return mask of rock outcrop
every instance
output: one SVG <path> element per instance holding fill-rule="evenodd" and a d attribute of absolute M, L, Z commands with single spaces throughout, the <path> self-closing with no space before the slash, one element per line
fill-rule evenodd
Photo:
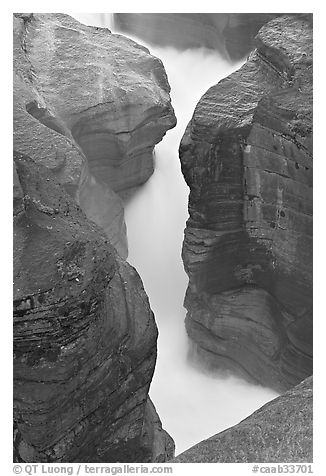
<path fill-rule="evenodd" d="M 190 188 L 189 213 L 183 248 L 183 258 L 189 281 L 185 302 L 187 310 L 186 327 L 198 358 L 210 368 L 229 369 L 237 372 L 249 379 L 280 391 L 286 390 L 312 374 L 312 30 L 311 17 L 307 15 L 300 18 L 293 16 L 278 17 L 263 27 L 256 38 L 256 47 L 243 67 L 208 90 L 198 103 L 180 145 L 180 155 L 184 177 Z"/>
<path fill-rule="evenodd" d="M 176 121 L 169 95 L 170 89 L 161 60 L 151 56 L 146 48 L 122 36 L 112 34 L 108 29 L 84 26 L 69 16 L 61 14 L 14 14 L 14 145 L 16 149 L 52 169 L 66 189 L 80 204 L 88 217 L 105 229 L 110 240 L 124 258 L 127 254 L 127 248 L 122 199 L 117 194 L 123 196 L 131 189 L 144 183 L 153 172 L 152 152 L 156 143 L 160 141 L 167 130 L 175 125 Z"/>
<path fill-rule="evenodd" d="M 240 423 L 194 446 L 171 461 L 173 463 L 298 463 L 302 462 L 309 463 L 313 461 L 313 450 L 312 446 L 313 434 L 312 422 L 313 418 L 313 401 L 312 376 L 281 396 L 269 402 Z"/>
<path fill-rule="evenodd" d="M 150 43 L 165 46 L 172 46 L 182 50 L 192 48 L 206 48 L 213 49 L 234 60 L 242 59 L 253 48 L 253 40 L 261 26 L 279 14 L 256 13 L 139 13 L 114 13 L 114 24 L 117 29 L 136 36 Z"/>
<path fill-rule="evenodd" d="M 152 150 L 167 130 L 176 124 L 169 96 L 169 87 L 162 63 L 141 46 L 106 29 L 87 27 L 64 14 L 14 14 L 14 144 L 15 152 L 14 185 L 14 460 L 29 462 L 163 462 L 174 454 L 174 442 L 163 429 L 148 392 L 155 364 L 157 331 L 154 318 L 137 272 L 122 259 L 127 253 L 122 194 L 146 181 L 153 171 Z"/>
<path fill-rule="evenodd" d="M 164 429 L 148 396 L 148 391 L 155 365 L 157 330 L 148 300 L 137 272 L 121 258 L 98 227 L 88 220 L 77 204 L 57 182 L 49 169 L 21 153 L 15 153 L 14 184 L 14 383 L 15 461 L 34 462 L 143 462 L 164 461 L 174 456 L 174 442 Z"/>

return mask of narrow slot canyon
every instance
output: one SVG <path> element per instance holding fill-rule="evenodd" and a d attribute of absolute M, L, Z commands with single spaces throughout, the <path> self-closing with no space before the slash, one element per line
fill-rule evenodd
<path fill-rule="evenodd" d="M 129 251 L 128 261 L 136 267 L 142 278 L 159 328 L 158 357 L 151 387 L 150 394 L 160 416 L 164 427 L 174 437 L 178 454 L 198 442 L 237 423 L 277 395 L 274 391 L 260 386 L 249 384 L 245 381 L 223 372 L 211 373 L 200 367 L 195 358 L 191 359 L 191 342 L 187 339 L 184 322 L 186 311 L 183 305 L 188 279 L 184 270 L 181 256 L 184 228 L 188 217 L 187 206 L 189 190 L 181 173 L 178 150 L 182 135 L 201 95 L 212 85 L 232 72 L 237 67 L 224 60 L 217 54 L 213 54 L 206 50 L 189 50 L 182 52 L 172 49 L 161 49 L 150 47 L 151 53 L 162 59 L 170 82 L 172 102 L 178 123 L 155 148 L 155 170 L 153 175 L 128 205 L 126 209 L 126 217 Z"/>
<path fill-rule="evenodd" d="M 275 391 L 258 385 L 254 385 L 227 372 L 210 372 L 196 362 L 196 357 L 191 358 L 191 343 L 187 338 L 184 322 L 186 311 L 183 305 L 187 284 L 187 277 L 183 267 L 181 254 L 184 230 L 188 215 L 187 207 L 189 191 L 181 172 L 178 150 L 182 136 L 200 98 L 210 87 L 240 67 L 242 63 L 229 61 L 218 52 L 204 48 L 178 50 L 172 47 L 164 48 L 145 43 L 142 39 L 129 35 L 133 40 L 147 47 L 151 53 L 163 62 L 171 89 L 171 100 L 177 119 L 177 126 L 169 131 L 155 148 L 154 154 L 155 166 L 153 175 L 127 202 L 125 212 L 128 246 L 128 260 L 139 272 L 154 313 L 159 332 L 158 343 L 158 356 L 150 389 L 150 396 L 155 405 L 164 427 L 174 439 L 176 446 L 176 455 L 198 442 L 239 422 L 265 403 L 278 395 Z M 89 15 L 88 21 L 80 14 L 74 14 L 77 19 L 87 24 L 109 28 L 116 33 L 112 15 L 105 18 Z"/>
<path fill-rule="evenodd" d="M 71 13 L 14 15 L 14 462 L 157 462 L 300 462 L 312 459 L 312 22 L 310 14 L 185 14 Z"/>

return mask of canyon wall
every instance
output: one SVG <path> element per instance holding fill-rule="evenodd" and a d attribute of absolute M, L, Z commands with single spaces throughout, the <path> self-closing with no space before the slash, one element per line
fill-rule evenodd
<path fill-rule="evenodd" d="M 256 47 L 242 68 L 209 89 L 199 102 L 182 139 L 179 152 L 184 176 L 190 188 L 189 213 L 183 247 L 183 261 L 190 281 L 184 302 L 187 309 L 186 328 L 192 343 L 192 354 L 210 369 L 228 369 L 254 381 L 282 392 L 312 374 L 312 21 L 310 15 L 299 17 L 292 16 L 278 17 L 262 27 L 256 38 Z"/>
<path fill-rule="evenodd" d="M 157 331 L 152 311 L 137 272 L 119 256 L 98 227 L 88 220 L 77 204 L 57 182 L 49 169 L 19 153 L 15 153 L 14 184 L 14 386 L 15 460 L 29 462 L 66 462 L 163 461 L 173 455 L 174 443 L 162 427 L 153 405 L 147 397 L 156 359 Z"/>
<path fill-rule="evenodd" d="M 123 257 L 128 256 L 122 199 L 134 188 L 145 182 L 153 172 L 153 147 L 160 141 L 167 130 L 175 126 L 176 120 L 169 96 L 170 89 L 164 68 L 160 60 L 150 55 L 146 48 L 123 36 L 111 34 L 109 29 L 85 26 L 64 14 L 15 14 L 14 22 L 14 148 L 51 168 L 68 191 L 80 204 L 88 217 L 104 229 L 112 243 Z"/>
<path fill-rule="evenodd" d="M 269 402 L 240 423 L 194 446 L 171 461 L 173 463 L 301 463 L 308 463 L 313 461 L 313 449 L 312 445 L 313 433 L 312 423 L 313 419 L 313 381 L 311 376 L 281 396 Z"/>
<path fill-rule="evenodd" d="M 118 30 L 134 35 L 150 43 L 165 46 L 171 46 L 183 50 L 191 48 L 205 48 L 214 49 L 230 59 L 238 60 L 244 57 L 252 48 L 254 38 L 260 27 L 279 14 L 259 13 L 114 13 L 114 24 Z"/>
<path fill-rule="evenodd" d="M 14 21 L 14 343 L 14 460 L 29 462 L 161 462 L 174 456 L 173 439 L 165 432 L 148 394 L 156 359 L 157 327 L 138 273 L 120 257 L 127 253 L 122 200 L 120 196 L 147 180 L 153 170 L 152 149 L 176 120 L 169 98 L 169 87 L 162 63 L 148 53 L 147 49 L 126 38 L 111 34 L 109 30 L 84 26 L 68 16 L 59 14 L 15 14 Z"/>

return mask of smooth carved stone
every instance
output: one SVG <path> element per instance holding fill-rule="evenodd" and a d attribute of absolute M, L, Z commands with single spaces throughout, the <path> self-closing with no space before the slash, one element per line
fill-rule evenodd
<path fill-rule="evenodd" d="M 126 225 L 124 219 L 124 205 L 122 199 L 105 184 L 95 179 L 93 175 L 89 175 L 80 192 L 79 197 L 79 201 L 80 205 L 88 217 L 102 228 L 121 257 L 126 258 L 128 254 L 127 238 Z"/>
<path fill-rule="evenodd" d="M 145 411 L 145 422 L 143 436 L 149 448 L 151 448 L 152 462 L 158 462 L 162 463 L 165 462 L 173 457 L 175 453 L 175 447 L 174 442 L 170 435 L 162 428 L 162 425 L 155 408 L 150 398 L 148 396 Z"/>
<path fill-rule="evenodd" d="M 253 13 L 181 13 L 114 13 L 114 26 L 120 30 L 137 36 L 148 42 L 164 46 L 172 46 L 182 50 L 192 48 L 206 48 L 213 49 L 234 60 L 238 60 L 244 57 L 253 47 L 253 40 L 260 27 L 279 14 Z"/>
<path fill-rule="evenodd" d="M 152 150 L 168 129 L 175 126 L 176 121 L 169 95 L 170 89 L 163 66 L 160 60 L 150 55 L 147 49 L 120 35 L 113 35 L 108 29 L 84 26 L 69 16 L 60 14 L 15 14 L 14 22 L 14 147 L 53 170 L 59 180 L 76 200 L 81 203 L 88 217 L 104 228 L 122 255 L 126 257 L 127 243 L 121 201 L 114 192 L 122 193 L 145 182 L 153 172 Z M 95 205 L 96 199 L 101 216 L 101 221 Z M 102 208 L 107 203 L 107 214 Z M 115 223 L 109 224 L 112 216 Z"/>
<path fill-rule="evenodd" d="M 38 79 L 39 85 L 45 95 L 49 106 L 68 128 L 76 141 L 81 147 L 88 160 L 91 173 L 117 191 L 141 184 L 148 179 L 153 170 L 152 151 L 156 143 L 160 141 L 167 130 L 175 126 L 176 121 L 169 95 L 170 89 L 162 62 L 149 54 L 148 50 L 129 39 L 119 35 L 112 34 L 108 29 L 86 26 L 66 15 L 56 14 L 33 15 L 25 28 L 24 47 L 34 73 Z"/>
<path fill-rule="evenodd" d="M 311 463 L 313 459 L 313 399 L 312 376 L 281 396 L 266 404 L 240 423 L 199 443 L 186 451 L 170 462 L 175 463 Z"/>
<path fill-rule="evenodd" d="M 281 323 L 282 315 L 275 305 L 275 302 L 269 293 L 262 289 L 248 286 L 239 289 L 222 292 L 216 295 L 202 294 L 200 299 L 196 300 L 196 294 L 192 295 L 191 291 L 187 290 L 186 305 L 189 310 L 186 319 L 186 325 L 187 333 L 194 343 L 191 347 L 191 356 L 212 370 L 223 368 L 238 374 L 255 384 L 265 381 L 267 374 L 270 381 L 275 382 L 275 386 L 281 387 L 283 381 L 279 376 L 278 356 L 287 339 Z M 242 367 L 242 360 L 245 353 L 245 365 Z"/>
<path fill-rule="evenodd" d="M 14 377 L 15 461 L 36 462 L 111 462 L 122 461 L 139 462 L 162 461 L 173 456 L 174 442 L 162 428 L 153 406 L 148 399 L 148 391 L 155 365 L 157 330 L 148 300 L 137 272 L 122 260 L 97 226 L 86 219 L 84 214 L 46 168 L 24 155 L 16 153 L 14 158 L 16 167 L 14 231 Z"/>
<path fill-rule="evenodd" d="M 232 368 L 278 390 L 287 389 L 312 373 L 312 29 L 309 16 L 302 18 L 285 16 L 274 19 L 261 29 L 256 39 L 257 47 L 243 67 L 208 90 L 198 103 L 180 145 L 180 156 L 184 176 L 190 188 L 189 213 L 183 248 L 183 259 L 190 281 L 185 301 L 188 312 L 186 326 L 199 355 L 212 367 Z"/>
<path fill-rule="evenodd" d="M 24 22 L 14 17 L 14 56 L 13 121 L 13 132 L 14 148 L 28 155 L 52 170 L 65 188 L 77 200 L 79 190 L 84 179 L 87 174 L 87 162 L 84 155 L 61 120 L 51 113 L 41 92 L 37 87 L 37 80 L 34 76 L 23 49 Z"/>

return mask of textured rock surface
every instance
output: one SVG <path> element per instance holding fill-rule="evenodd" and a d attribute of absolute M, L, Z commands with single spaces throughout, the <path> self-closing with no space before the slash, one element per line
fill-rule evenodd
<path fill-rule="evenodd" d="M 194 446 L 170 462 L 177 463 L 260 463 L 264 462 L 271 463 L 289 463 L 312 462 L 313 458 L 313 450 L 312 446 L 313 434 L 312 422 L 313 418 L 313 403 L 312 376 L 281 396 L 269 402 L 240 423 Z"/>
<path fill-rule="evenodd" d="M 108 29 L 84 26 L 69 16 L 60 14 L 17 14 L 14 18 L 14 76 L 15 80 L 14 113 L 14 147 L 55 171 L 57 177 L 65 187 L 81 204 L 88 217 L 107 230 L 109 237 L 122 255 L 126 256 L 126 241 L 122 202 L 115 193 L 140 185 L 147 180 L 153 171 L 152 151 L 155 144 L 161 140 L 167 129 L 173 127 L 176 122 L 169 95 L 169 87 L 164 69 L 160 60 L 151 56 L 147 49 L 124 37 L 112 34 Z"/>
<path fill-rule="evenodd" d="M 286 16 L 274 19 L 261 29 L 256 39 L 257 48 L 242 68 L 207 91 L 198 104 L 180 145 L 180 155 L 184 176 L 190 188 L 189 213 L 183 249 L 183 258 L 189 281 L 185 302 L 187 310 L 186 327 L 198 357 L 209 367 L 235 369 L 247 378 L 279 390 L 286 389 L 312 374 L 312 27 L 309 16 L 300 19 Z"/>
<path fill-rule="evenodd" d="M 278 14 L 253 13 L 156 13 L 114 13 L 115 28 L 133 34 L 146 41 L 165 46 L 172 46 L 181 49 L 204 47 L 216 50 L 235 60 L 241 59 L 252 49 L 253 39 L 261 26 Z"/>
<path fill-rule="evenodd" d="M 162 427 L 153 405 L 147 397 L 155 363 L 157 331 L 153 316 L 139 276 L 133 268 L 121 259 L 96 225 L 88 221 L 82 211 L 52 177 L 52 172 L 18 152 L 15 156 L 14 185 L 14 407 L 15 429 L 15 460 L 29 462 L 66 462 L 163 461 L 173 456 L 174 443 Z"/>

